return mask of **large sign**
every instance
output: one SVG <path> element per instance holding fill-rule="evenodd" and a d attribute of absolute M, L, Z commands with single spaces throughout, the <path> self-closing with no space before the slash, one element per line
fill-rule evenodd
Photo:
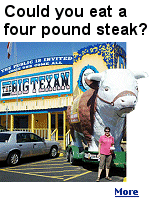
<path fill-rule="evenodd" d="M 64 69 L 63 69 L 51 71 L 23 76 L 14 77 L 0 80 L 0 94 L 1 100 L 7 99 L 22 98 L 26 97 L 27 98 L 32 97 L 36 97 L 52 95 L 71 94 L 73 89 L 72 80 L 72 68 L 66 68 Z"/>
<path fill-rule="evenodd" d="M 57 56 L 53 57 L 49 57 L 41 58 L 30 60 L 25 61 L 14 65 L 9 66 L 5 68 L 0 69 L 0 77 L 11 73 L 27 69 L 35 67 L 47 66 L 52 65 L 72 65 L 73 63 L 73 56 Z"/>

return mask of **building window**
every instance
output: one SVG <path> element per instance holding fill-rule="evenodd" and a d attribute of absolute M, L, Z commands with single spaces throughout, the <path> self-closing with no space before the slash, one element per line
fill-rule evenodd
<path fill-rule="evenodd" d="M 28 116 L 14 116 L 14 128 L 28 128 Z"/>

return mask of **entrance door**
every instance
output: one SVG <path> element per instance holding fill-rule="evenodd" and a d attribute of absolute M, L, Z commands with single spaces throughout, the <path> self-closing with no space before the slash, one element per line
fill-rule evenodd
<path fill-rule="evenodd" d="M 63 114 L 61 113 L 54 113 L 56 114 L 51 114 L 51 125 L 52 133 L 57 127 L 58 131 L 59 140 L 62 139 L 63 139 Z M 53 135 L 52 138 L 54 137 Z"/>
<path fill-rule="evenodd" d="M 58 133 L 59 139 L 63 139 L 63 114 L 58 114 Z"/>
<path fill-rule="evenodd" d="M 52 133 L 54 131 L 56 127 L 55 122 L 56 124 L 55 114 L 52 114 L 51 117 L 51 125 Z"/>
<path fill-rule="evenodd" d="M 28 116 L 14 116 L 14 128 L 28 128 Z"/>

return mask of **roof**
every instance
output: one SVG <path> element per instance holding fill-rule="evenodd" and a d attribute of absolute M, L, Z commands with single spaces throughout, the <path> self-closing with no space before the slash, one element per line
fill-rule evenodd
<path fill-rule="evenodd" d="M 3 131 L 5 132 L 0 132 L 1 133 L 16 134 L 21 133 L 30 133 L 32 132 L 24 131 Z"/>

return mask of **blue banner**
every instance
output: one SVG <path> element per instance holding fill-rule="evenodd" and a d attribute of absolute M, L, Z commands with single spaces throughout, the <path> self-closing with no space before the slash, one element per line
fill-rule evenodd
<path fill-rule="evenodd" d="M 46 57 L 30 60 L 25 61 L 20 63 L 18 63 L 14 65 L 9 66 L 5 68 L 0 69 L 0 77 L 11 73 L 27 69 L 35 67 L 49 66 L 52 65 L 72 65 L 73 63 L 73 56 L 55 56 L 53 57 Z"/>

